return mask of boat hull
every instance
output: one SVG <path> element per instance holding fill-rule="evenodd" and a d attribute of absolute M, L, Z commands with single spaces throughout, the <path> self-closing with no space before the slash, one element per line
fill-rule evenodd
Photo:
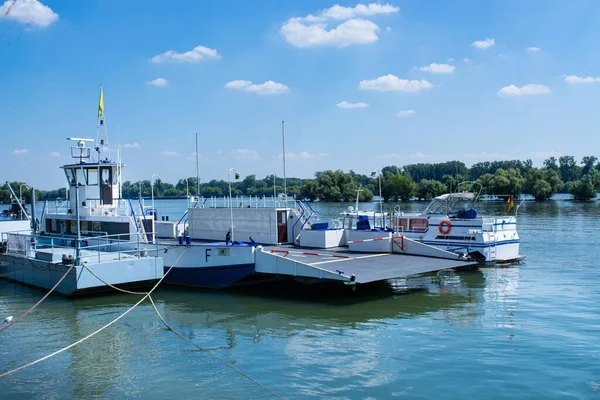
<path fill-rule="evenodd" d="M 170 271 L 165 278 L 165 283 L 173 285 L 195 287 L 199 288 L 220 289 L 240 285 L 249 282 L 255 283 L 255 255 L 256 247 L 245 245 L 231 245 L 221 242 L 205 243 L 195 242 L 186 246 L 182 245 L 168 246 L 159 254 L 164 260 L 164 273 Z"/>
<path fill-rule="evenodd" d="M 164 271 L 166 275 L 164 282 L 172 285 L 211 289 L 221 289 L 241 285 L 255 273 L 255 264 L 243 264 L 241 265 L 231 265 L 216 267 L 199 267 L 189 266 L 173 267 L 165 266 Z"/>
<path fill-rule="evenodd" d="M 151 285 L 163 276 L 163 266 L 162 259 L 153 257 L 133 258 L 127 259 L 115 260 L 98 263 L 89 263 L 86 267 L 80 266 L 74 266 L 54 291 L 54 293 L 70 296 L 80 295 L 88 293 L 109 292 L 115 290 L 106 285 L 103 281 L 115 286 L 144 287 Z M 32 258 L 8 254 L 2 254 L 0 258 L 0 277 L 5 280 L 46 290 L 50 290 L 67 272 L 71 266 L 60 263 L 52 263 Z M 102 281 L 93 275 L 96 274 Z"/>

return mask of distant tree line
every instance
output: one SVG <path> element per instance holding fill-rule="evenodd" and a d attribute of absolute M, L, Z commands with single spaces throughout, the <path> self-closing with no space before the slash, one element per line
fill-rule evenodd
<path fill-rule="evenodd" d="M 370 176 L 349 172 L 327 170 L 316 172 L 314 179 L 286 178 L 287 193 L 298 193 L 312 201 L 318 200 L 328 202 L 354 201 L 358 193 L 359 201 L 369 201 L 379 194 L 379 180 L 381 180 L 381 194 L 385 201 L 408 201 L 412 199 L 426 200 L 444 193 L 456 190 L 459 183 L 469 181 L 474 183 L 467 186 L 461 186 L 459 190 L 478 190 L 481 186 L 482 194 L 504 197 L 526 194 L 533 196 L 536 201 L 545 201 L 557 193 L 568 193 L 576 200 L 586 201 L 595 198 L 600 188 L 600 164 L 596 156 L 586 156 L 579 162 L 572 156 L 563 156 L 558 158 L 552 157 L 544 160 L 542 168 L 534 168 L 532 160 L 489 161 L 476 163 L 469 168 L 462 162 L 424 163 L 385 167 Z M 232 181 L 232 195 L 243 195 L 271 196 L 274 192 L 283 193 L 283 178 L 269 175 L 261 179 L 252 174 L 241 180 Z M 154 182 L 154 197 L 184 197 L 188 195 L 197 196 L 197 181 L 195 177 L 181 179 L 175 184 L 158 180 Z M 125 181 L 122 186 L 124 198 L 151 197 L 152 187 L 149 179 L 136 182 Z M 200 184 L 200 194 L 204 196 L 229 195 L 229 181 L 212 180 Z M 37 192 L 37 200 L 52 200 L 65 197 L 65 188 Z M 28 201 L 30 196 L 29 187 L 22 182 L 11 182 L 18 197 L 18 190 L 22 186 L 24 198 Z M 6 184 L 0 186 L 0 203 L 10 202 L 11 195 Z"/>

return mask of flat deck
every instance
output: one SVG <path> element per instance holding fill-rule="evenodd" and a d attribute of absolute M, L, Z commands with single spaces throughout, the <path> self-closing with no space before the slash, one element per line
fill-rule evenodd
<path fill-rule="evenodd" d="M 418 256 L 404 255 L 396 253 L 378 253 L 374 254 L 350 252 L 346 249 L 322 250 L 311 250 L 285 246 L 265 246 L 264 251 L 313 267 L 317 267 L 339 275 L 350 276 L 354 273 L 356 283 L 366 283 L 402 277 L 453 268 L 476 266 L 479 263 L 472 261 L 460 261 Z"/>

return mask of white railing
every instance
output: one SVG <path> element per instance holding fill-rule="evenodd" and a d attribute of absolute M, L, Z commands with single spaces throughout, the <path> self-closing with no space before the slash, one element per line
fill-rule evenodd
<path fill-rule="evenodd" d="M 285 208 L 287 202 L 276 197 L 270 196 L 243 196 L 237 195 L 232 197 L 231 206 L 233 208 Z M 209 197 L 202 197 L 199 199 L 198 206 L 205 208 L 230 208 L 230 200 L 229 196 L 211 196 Z"/>
<path fill-rule="evenodd" d="M 131 239 L 129 234 L 123 234 L 88 236 L 78 239 L 73 237 L 61 236 L 32 235 L 27 233 L 1 233 L 2 242 L 6 242 L 5 254 L 19 255 L 35 259 L 37 251 L 48 250 L 56 254 L 60 254 L 64 257 L 80 264 L 84 262 L 103 262 L 108 254 L 113 256 L 109 260 L 128 258 L 136 258 L 147 257 L 150 252 L 159 255 L 159 244 L 140 240 L 140 235 L 135 235 L 135 239 Z M 58 253 L 54 249 L 59 249 Z M 79 260 L 75 260 L 78 256 Z"/>

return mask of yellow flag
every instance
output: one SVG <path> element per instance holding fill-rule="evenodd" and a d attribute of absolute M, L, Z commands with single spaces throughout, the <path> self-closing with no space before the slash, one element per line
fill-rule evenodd
<path fill-rule="evenodd" d="M 104 109 L 103 92 L 102 87 L 101 85 L 100 92 L 99 102 L 98 111 L 98 118 L 101 118 L 103 115 Z"/>

